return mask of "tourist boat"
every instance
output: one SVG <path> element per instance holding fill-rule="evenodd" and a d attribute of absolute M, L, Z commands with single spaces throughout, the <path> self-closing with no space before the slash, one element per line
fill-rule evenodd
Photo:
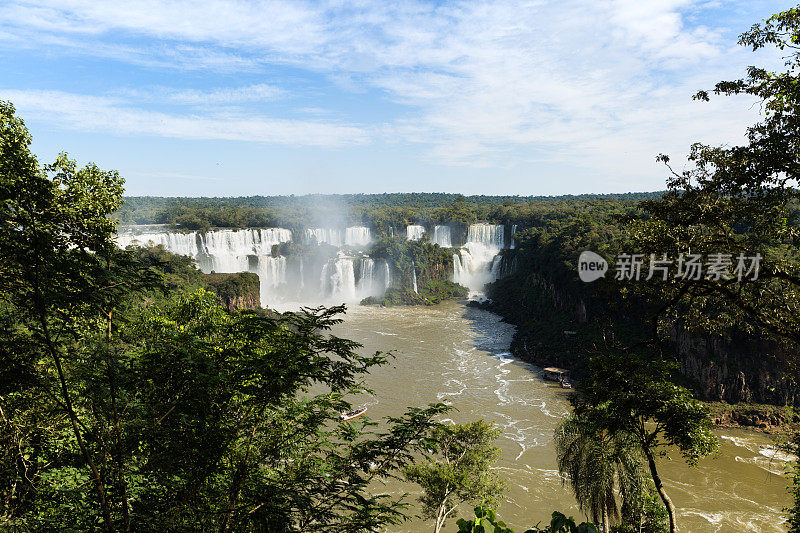
<path fill-rule="evenodd" d="M 570 389 L 573 387 L 572 386 L 569 380 L 565 379 L 562 379 L 560 382 L 561 387 L 566 389 Z"/>
<path fill-rule="evenodd" d="M 345 421 L 353 419 L 364 414 L 367 410 L 366 406 L 365 408 L 357 409 L 352 411 L 346 412 L 340 414 L 340 420 Z"/>
<path fill-rule="evenodd" d="M 542 375 L 544 379 L 551 381 L 559 382 L 567 378 L 569 373 L 568 370 L 563 369 L 554 367 L 548 367 L 543 369 L 543 373 Z"/>

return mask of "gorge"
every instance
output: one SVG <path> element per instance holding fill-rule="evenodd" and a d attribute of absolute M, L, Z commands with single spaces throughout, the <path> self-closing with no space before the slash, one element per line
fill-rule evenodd
<path fill-rule="evenodd" d="M 363 351 L 393 350 L 397 356 L 392 367 L 375 371 L 367 380 L 375 395 L 360 401 L 374 417 L 399 415 L 399 408 L 411 399 L 418 404 L 442 400 L 459 408 L 451 417 L 457 422 L 481 416 L 503 429 L 499 444 L 503 454 L 497 467 L 509 484 L 509 492 L 497 511 L 520 530 L 543 518 L 554 508 L 577 514 L 577 510 L 556 469 L 552 433 L 557 422 L 570 411 L 565 391 L 538 378 L 539 367 L 512 357 L 512 353 L 541 366 L 548 362 L 571 365 L 559 356 L 561 345 L 542 346 L 535 329 L 520 330 L 489 311 L 466 307 L 454 301 L 434 307 L 402 307 L 374 309 L 356 305 L 361 299 L 402 287 L 411 292 L 438 267 L 446 277 L 468 288 L 473 298 L 480 298 L 488 283 L 501 279 L 489 292 L 494 298 L 502 288 L 521 298 L 528 298 L 531 286 L 541 288 L 546 296 L 515 307 L 528 315 L 528 321 L 515 322 L 528 329 L 532 319 L 559 327 L 558 313 L 568 309 L 571 323 L 584 324 L 591 320 L 591 301 L 541 275 L 537 284 L 515 269 L 520 259 L 513 225 L 477 223 L 453 230 L 450 225 L 409 225 L 393 239 L 361 226 L 338 228 L 311 228 L 301 231 L 278 228 L 178 232 L 164 227 L 122 227 L 116 240 L 120 246 L 152 243 L 195 260 L 203 272 L 250 272 L 259 275 L 262 306 L 289 310 L 300 304 L 352 304 L 338 333 L 364 344 Z M 788 504 L 783 471 L 791 457 L 777 450 L 768 436 L 731 429 L 720 429 L 721 454 L 693 469 L 678 461 L 662 465 L 682 523 L 696 532 L 739 531 L 781 531 L 781 507 Z M 449 266 L 428 264 L 421 254 L 409 259 L 386 251 L 394 247 L 424 246 L 428 241 L 453 258 Z M 496 309 L 514 323 L 507 299 L 497 298 Z M 385 488 L 394 494 L 415 490 L 414 486 L 392 482 Z M 427 527 L 421 522 L 413 522 L 393 531 L 419 532 Z M 527 346 L 539 340 L 539 357 Z M 528 289 L 508 285 L 522 282 L 530 284 Z"/>

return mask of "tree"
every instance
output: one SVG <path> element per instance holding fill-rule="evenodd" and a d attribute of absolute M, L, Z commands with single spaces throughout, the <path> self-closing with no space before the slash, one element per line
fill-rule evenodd
<path fill-rule="evenodd" d="M 53 164 L 41 168 L 30 150 L 31 137 L 10 103 L 0 102 L 0 291 L 5 309 L 14 320 L 6 336 L 2 357 L 4 370 L 16 367 L 25 371 L 30 379 L 21 395 L 45 394 L 48 405 L 68 420 L 71 433 L 94 488 L 104 527 L 108 532 L 114 529 L 109 491 L 94 444 L 90 442 L 70 375 L 81 356 L 73 341 L 85 337 L 86 328 L 111 332 L 113 309 L 124 290 L 131 290 L 136 268 L 126 271 L 131 264 L 120 262 L 119 276 L 114 280 L 109 279 L 109 265 L 115 249 L 112 239 L 115 224 L 107 216 L 121 205 L 122 181 L 116 172 L 102 170 L 92 164 L 80 169 L 62 153 Z M 101 361 L 107 369 L 108 382 L 113 382 L 114 364 L 107 356 Z M 23 339 L 27 348 L 22 356 L 13 353 L 15 341 Z M 3 415 L 7 427 L 11 424 L 12 412 Z M 35 474 L 35 465 L 24 471 Z M 125 485 L 116 489 L 125 494 Z"/>
<path fill-rule="evenodd" d="M 338 413 L 351 407 L 350 400 L 365 392 L 362 375 L 387 359 L 382 353 L 359 355 L 357 343 L 328 334 L 344 308 L 318 308 L 280 315 L 227 311 L 215 295 L 202 290 L 182 292 L 198 280 L 193 265 L 117 249 L 113 241 L 114 222 L 109 216 L 121 203 L 122 181 L 116 173 L 89 165 L 80 169 L 62 153 L 54 164 L 41 167 L 29 149 L 31 137 L 9 103 L 0 103 L 0 499 L 3 526 L 25 530 L 174 531 L 178 530 L 375 532 L 405 519 L 405 497 L 374 494 L 369 485 L 378 478 L 399 477 L 416 455 L 437 445 L 431 438 L 436 416 L 449 410 L 441 404 L 409 409 L 403 416 L 388 419 L 379 427 L 374 421 L 342 422 Z"/>
<path fill-rule="evenodd" d="M 693 398 L 689 390 L 674 383 L 671 374 L 673 369 L 670 364 L 652 357 L 629 352 L 624 354 L 607 353 L 592 357 L 590 382 L 581 387 L 582 395 L 573 397 L 574 406 L 578 417 L 590 420 L 593 425 L 615 434 L 619 432 L 632 440 L 644 457 L 656 490 L 667 510 L 671 533 L 677 530 L 675 508 L 665 489 L 657 468 L 656 457 L 666 455 L 666 447 L 676 447 L 689 465 L 695 465 L 699 459 L 712 453 L 719 444 L 712 432 L 707 408 Z"/>
<path fill-rule="evenodd" d="M 794 7 L 753 26 L 740 36 L 739 44 L 756 50 L 769 47 L 777 49 L 785 58 L 784 71 L 775 72 L 751 65 L 742 79 L 718 82 L 712 91 L 699 91 L 694 98 L 708 102 L 711 92 L 717 95 L 749 95 L 757 99 L 763 112 L 762 120 L 747 128 L 747 143 L 739 146 L 710 146 L 698 143 L 693 145 L 689 158 L 692 167 L 682 172 L 671 171 L 669 190 L 662 199 L 642 202 L 646 218 L 633 224 L 633 236 L 643 253 L 726 253 L 761 258 L 757 276 L 706 276 L 698 280 L 671 280 L 658 286 L 658 298 L 662 304 L 653 320 L 655 326 L 663 316 L 680 317 L 690 327 L 715 331 L 735 325 L 758 336 L 769 337 L 787 345 L 785 352 L 793 355 L 788 362 L 791 378 L 796 380 L 800 363 L 796 356 L 800 335 L 800 225 L 798 221 L 798 180 L 800 173 L 800 8 Z M 799 500 L 790 512 L 792 530 L 798 530 L 796 517 L 800 514 Z M 658 158 L 669 166 L 669 158 L 663 155 Z"/>
<path fill-rule="evenodd" d="M 736 321 L 759 333 L 796 344 L 800 339 L 800 236 L 797 181 L 800 176 L 800 93 L 797 89 L 800 78 L 800 9 L 794 8 L 773 16 L 740 36 L 739 44 L 757 49 L 772 46 L 787 53 L 784 72 L 772 72 L 751 65 L 743 79 L 718 82 L 712 92 L 718 95 L 747 94 L 758 99 L 764 114 L 763 120 L 747 128 L 747 145 L 714 147 L 698 143 L 692 146 L 689 161 L 693 167 L 679 173 L 671 171 L 667 193 L 660 199 L 642 202 L 646 217 L 632 225 L 632 236 L 642 253 L 695 254 L 728 253 L 733 255 L 732 272 L 738 255 L 753 256 L 760 254 L 758 276 L 705 276 L 697 280 L 671 280 L 660 285 L 661 314 L 681 314 L 690 325 L 708 328 L 718 328 Z M 694 98 L 704 101 L 711 99 L 708 91 L 699 91 Z M 658 158 L 669 165 L 669 157 L 662 155 Z"/>
<path fill-rule="evenodd" d="M 554 435 L 558 468 L 568 479 L 580 508 L 587 513 L 593 522 L 598 522 L 605 533 L 609 533 L 611 521 L 618 519 L 620 515 L 615 494 L 618 490 L 624 501 L 632 500 L 642 492 L 643 486 L 641 467 L 641 453 L 634 438 L 626 432 L 622 431 L 613 432 L 598 426 L 585 416 L 573 414 L 562 422 L 556 429 Z"/>
<path fill-rule="evenodd" d="M 433 459 L 423 463 L 417 463 L 404 470 L 407 479 L 420 485 L 424 491 L 420 498 L 424 518 L 435 519 L 434 531 L 438 533 L 444 525 L 446 520 L 459 504 L 466 502 L 494 505 L 504 489 L 503 482 L 489 469 L 499 455 L 499 449 L 493 444 L 499 435 L 499 430 L 481 420 L 466 424 L 458 424 L 451 427 L 442 426 L 434 430 L 431 440 L 435 441 L 437 456 Z"/>

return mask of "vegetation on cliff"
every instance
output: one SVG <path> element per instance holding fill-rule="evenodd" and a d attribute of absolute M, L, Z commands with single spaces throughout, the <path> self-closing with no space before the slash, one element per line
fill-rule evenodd
<path fill-rule="evenodd" d="M 402 237 L 384 237 L 373 244 L 369 252 L 372 258 L 385 260 L 390 266 L 392 274 L 393 284 L 383 295 L 365 298 L 361 303 L 365 305 L 432 305 L 448 299 L 457 298 L 465 298 L 468 294 L 468 289 L 452 281 L 453 269 L 453 257 L 452 250 L 442 248 L 425 240 L 409 241 Z M 414 285 L 416 279 L 416 291 Z"/>

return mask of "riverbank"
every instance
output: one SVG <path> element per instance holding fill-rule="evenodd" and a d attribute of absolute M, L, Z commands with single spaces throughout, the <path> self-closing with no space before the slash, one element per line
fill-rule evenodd
<path fill-rule="evenodd" d="M 730 404 L 723 402 L 703 402 L 710 408 L 710 419 L 719 428 L 739 428 L 758 432 L 780 438 L 787 438 L 800 431 L 800 415 L 791 406 L 780 406 L 761 404 L 750 404 L 746 403 Z"/>

